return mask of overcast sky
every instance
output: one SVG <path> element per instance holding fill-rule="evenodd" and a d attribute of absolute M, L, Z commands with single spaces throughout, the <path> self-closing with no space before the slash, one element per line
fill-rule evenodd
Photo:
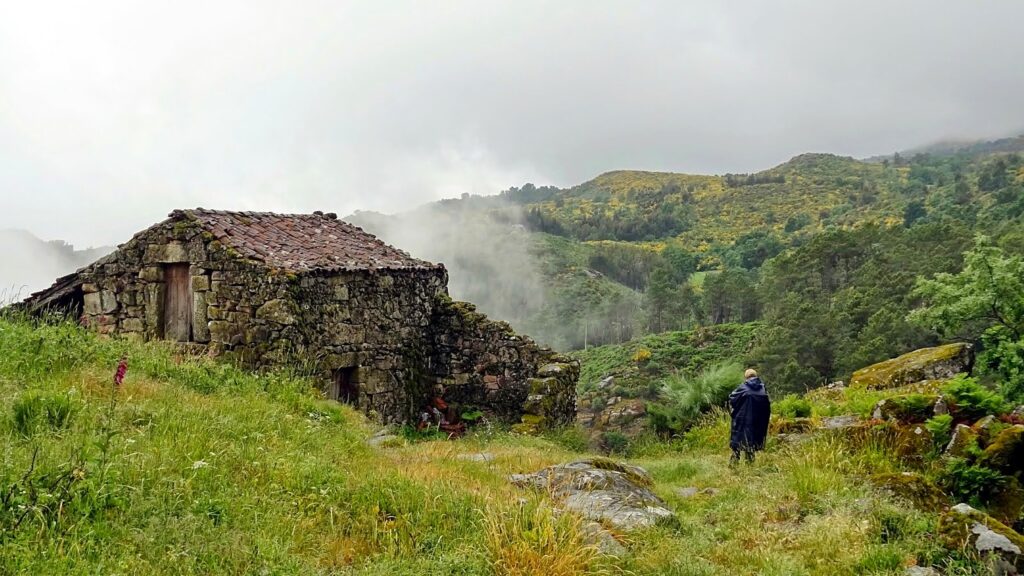
<path fill-rule="evenodd" d="M 16 227 L 83 246 L 119 242 L 178 207 L 290 211 L 401 210 L 415 204 L 463 193 L 490 193 L 526 182 L 569 186 L 608 170 L 626 168 L 711 173 L 757 171 L 809 150 L 866 157 L 957 136 L 999 136 L 1024 131 L 1023 3 L 1019 0 L 804 2 L 566 1 L 455 2 L 223 1 L 82 2 L 3 2 L 0 10 L 0 228 Z"/>

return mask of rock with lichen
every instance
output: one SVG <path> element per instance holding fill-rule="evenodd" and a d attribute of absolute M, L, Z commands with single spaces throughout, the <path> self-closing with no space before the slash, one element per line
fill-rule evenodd
<path fill-rule="evenodd" d="M 659 520 L 674 517 L 661 499 L 651 491 L 653 481 L 648 473 L 642 468 L 601 458 L 595 458 L 551 466 L 535 473 L 511 475 L 510 480 L 517 486 L 530 487 L 544 491 L 563 508 L 579 514 L 587 519 L 605 523 L 619 529 L 626 530 L 654 526 Z"/>
<path fill-rule="evenodd" d="M 882 399 L 875 406 L 871 417 L 877 420 L 892 420 L 904 423 L 921 423 L 936 415 L 934 408 L 939 397 L 934 395 L 914 394 L 909 394 Z"/>
<path fill-rule="evenodd" d="M 998 520 L 961 502 L 940 517 L 938 528 L 938 533 L 944 545 L 951 550 L 969 550 L 988 561 L 995 574 L 1015 574 L 1024 567 L 1024 537 Z"/>
<path fill-rule="evenodd" d="M 933 483 L 927 478 L 919 473 L 909 472 L 891 473 L 877 474 L 870 477 L 870 481 L 879 489 L 909 502 L 919 509 L 931 511 L 940 509 L 947 504 L 947 496 Z"/>
<path fill-rule="evenodd" d="M 950 440 L 944 450 L 945 454 L 952 457 L 965 458 L 970 457 L 978 448 L 978 434 L 972 427 L 962 424 L 958 424 L 953 430 Z"/>
<path fill-rule="evenodd" d="M 937 347 L 917 350 L 892 359 L 863 368 L 855 372 L 852 377 L 850 387 L 874 390 L 885 390 L 927 380 L 946 380 L 960 373 L 970 373 L 974 359 L 973 345 L 965 343 L 956 343 Z"/>
<path fill-rule="evenodd" d="M 999 432 L 986 448 L 978 459 L 979 464 L 998 470 L 1005 474 L 1020 477 L 1024 471 L 1024 425 L 1014 425 L 1005 428 Z"/>

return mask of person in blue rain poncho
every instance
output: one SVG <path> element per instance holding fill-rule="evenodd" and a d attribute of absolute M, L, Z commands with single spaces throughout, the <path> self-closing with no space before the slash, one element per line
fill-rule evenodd
<path fill-rule="evenodd" d="M 731 464 L 739 463 L 741 451 L 749 463 L 753 461 L 755 452 L 764 449 L 770 416 L 770 400 L 763 383 L 754 369 L 747 369 L 744 375 L 744 382 L 735 389 L 729 396 L 731 419 L 730 447 L 732 451 Z"/>

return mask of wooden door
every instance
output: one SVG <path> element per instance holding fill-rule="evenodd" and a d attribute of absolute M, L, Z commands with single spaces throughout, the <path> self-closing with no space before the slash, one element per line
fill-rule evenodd
<path fill-rule="evenodd" d="M 167 264 L 164 269 L 165 283 L 164 324 L 164 338 L 171 341 L 188 342 L 192 340 L 192 298 L 190 282 L 189 264 Z"/>

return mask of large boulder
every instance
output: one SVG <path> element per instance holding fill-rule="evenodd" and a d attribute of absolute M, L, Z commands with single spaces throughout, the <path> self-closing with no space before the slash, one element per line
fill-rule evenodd
<path fill-rule="evenodd" d="M 997 434 L 978 459 L 979 463 L 1009 475 L 1022 476 L 1024 472 L 1024 425 L 1014 425 L 1005 428 Z"/>
<path fill-rule="evenodd" d="M 651 491 L 653 481 L 647 472 L 642 468 L 600 458 L 595 458 L 551 466 L 531 474 L 514 474 L 509 479 L 517 486 L 534 488 L 544 491 L 564 509 L 577 513 L 590 520 L 602 522 L 623 530 L 652 526 L 661 518 L 669 518 L 673 515 L 662 500 Z"/>
<path fill-rule="evenodd" d="M 972 345 L 965 343 L 955 343 L 937 347 L 922 349 L 858 370 L 852 376 L 850 387 L 876 390 L 889 389 L 927 380 L 947 380 L 960 373 L 969 373 L 973 367 L 974 355 Z"/>
<path fill-rule="evenodd" d="M 938 531 L 945 545 L 951 550 L 970 550 L 989 561 L 994 574 L 1017 574 L 1024 566 L 1024 537 L 1009 527 L 988 515 L 973 508 L 966 504 L 962 503 L 953 507 L 940 517 Z"/>
<path fill-rule="evenodd" d="M 936 415 L 935 407 L 939 400 L 939 396 L 919 394 L 909 394 L 882 399 L 876 404 L 871 417 L 878 420 L 893 420 L 904 423 L 922 423 Z"/>
<path fill-rule="evenodd" d="M 931 511 L 939 510 L 948 504 L 946 495 L 933 483 L 921 474 L 910 472 L 877 474 L 870 477 L 871 483 L 881 490 L 909 502 L 919 509 Z"/>

